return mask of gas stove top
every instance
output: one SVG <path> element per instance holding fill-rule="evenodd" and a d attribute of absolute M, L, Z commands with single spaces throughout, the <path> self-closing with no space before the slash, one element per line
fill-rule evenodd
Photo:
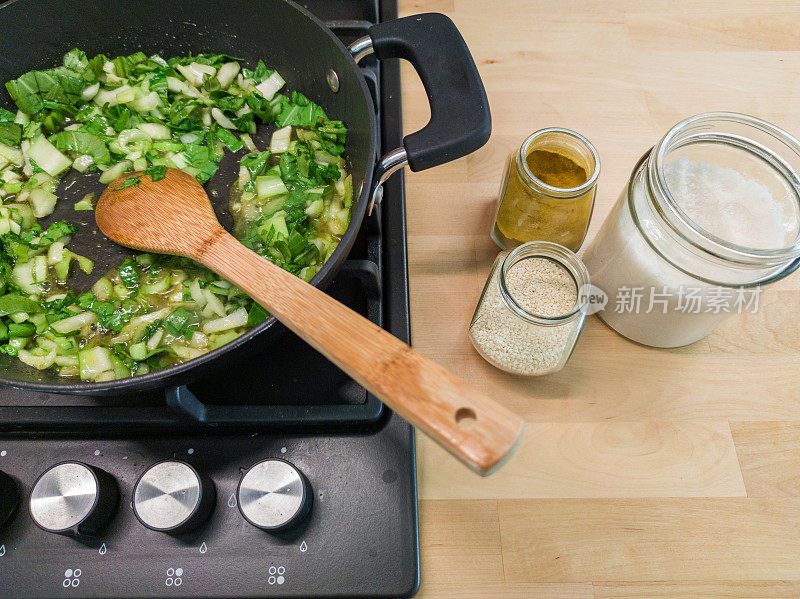
<path fill-rule="evenodd" d="M 419 577 L 413 429 L 301 340 L 286 331 L 278 349 L 266 347 L 244 361 L 237 373 L 160 392 L 108 398 L 50 395 L 0 387 L 0 597 L 408 597 L 416 591 Z M 399 172 L 385 184 L 384 201 L 364 224 L 355 248 L 328 292 L 404 340 L 409 341 L 408 288 L 403 180 Z M 321 18 L 347 43 L 365 34 L 371 23 L 396 17 L 395 1 L 319 1 L 300 3 Z M 361 64 L 378 106 L 383 152 L 401 145 L 399 65 L 366 58 Z"/>

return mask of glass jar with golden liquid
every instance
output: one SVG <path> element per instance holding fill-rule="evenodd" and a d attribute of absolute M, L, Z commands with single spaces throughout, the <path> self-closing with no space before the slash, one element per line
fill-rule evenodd
<path fill-rule="evenodd" d="M 577 252 L 585 237 L 592 213 L 600 167 L 599 156 L 590 142 L 578 133 L 563 128 L 547 128 L 535 132 L 526 139 L 517 152 L 510 155 L 507 163 L 491 237 L 502 249 L 509 249 L 531 241 L 546 241 L 556 243 Z"/>

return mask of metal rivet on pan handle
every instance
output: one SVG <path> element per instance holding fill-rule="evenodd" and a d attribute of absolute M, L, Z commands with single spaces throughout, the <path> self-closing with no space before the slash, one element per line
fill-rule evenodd
<path fill-rule="evenodd" d="M 333 69 L 329 69 L 326 74 L 326 80 L 329 87 L 334 93 L 338 92 L 340 87 L 338 75 Z"/>

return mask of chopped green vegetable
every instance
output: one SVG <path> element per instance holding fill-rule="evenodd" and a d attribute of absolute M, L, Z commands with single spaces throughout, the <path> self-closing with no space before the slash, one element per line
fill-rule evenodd
<path fill-rule="evenodd" d="M 38 167 L 52 176 L 58 175 L 67 170 L 73 162 L 63 154 L 44 137 L 40 135 L 31 145 L 26 154 L 30 160 L 35 162 Z"/>
<path fill-rule="evenodd" d="M 248 317 L 246 327 L 253 327 L 258 325 L 265 321 L 269 316 L 269 314 L 263 307 L 256 303 L 253 303 L 248 313 Z"/>
<path fill-rule="evenodd" d="M 163 323 L 163 320 L 159 319 L 146 327 L 144 336 L 143 340 L 146 342 L 150 341 L 155 334 L 161 327 Z"/>
<path fill-rule="evenodd" d="M 140 185 L 140 181 L 141 175 L 131 176 L 126 178 L 119 186 L 115 188 L 115 191 L 123 190 L 129 187 L 137 187 Z"/>
<path fill-rule="evenodd" d="M 28 337 L 34 335 L 36 332 L 36 327 L 31 323 L 26 322 L 24 323 L 12 323 L 8 325 L 8 333 L 10 337 Z"/>
<path fill-rule="evenodd" d="M 79 211 L 85 211 L 94 209 L 93 202 L 95 193 L 91 192 L 86 194 L 82 199 L 75 203 L 74 210 Z"/>
<path fill-rule="evenodd" d="M 19 351 L 25 347 L 28 342 L 28 338 L 14 337 L 10 337 L 6 345 L 0 346 L 0 351 L 8 355 L 13 356 L 17 356 Z"/>
<path fill-rule="evenodd" d="M 135 262 L 128 258 L 119 269 L 119 277 L 127 289 L 132 290 L 137 289 L 139 285 L 139 274 Z"/>
<path fill-rule="evenodd" d="M 235 137 L 231 132 L 226 129 L 222 128 L 218 128 L 216 131 L 216 136 L 226 145 L 228 149 L 234 152 L 240 150 L 244 147 L 244 143 L 240 140 Z"/>
<path fill-rule="evenodd" d="M 90 258 L 73 253 L 68 247 L 76 227 L 57 221 L 44 230 L 36 221 L 56 209 L 58 177 L 71 168 L 108 184 L 122 178 L 116 189 L 140 185 L 142 175 L 160 182 L 172 166 L 185 171 L 202 183 L 212 178 L 225 154 L 247 148 L 230 202 L 236 236 L 262 256 L 305 280 L 311 280 L 332 253 L 349 222 L 353 188 L 342 157 L 347 130 L 340 121 L 329 121 L 322 108 L 298 92 L 281 93 L 285 80 L 261 61 L 252 70 L 224 53 L 168 58 L 138 52 L 124 57 L 88 56 L 76 48 L 65 55 L 60 67 L 28 73 L 5 85 L 19 112 L 0 109 L 0 351 L 38 369 L 57 368 L 62 376 L 101 381 L 141 374 L 188 360 L 220 346 L 267 319 L 270 314 L 234 286 L 187 259 L 140 253 L 99 278 L 88 292 L 78 296 L 68 286 L 72 264 L 89 275 L 95 266 Z M 259 152 L 251 136 L 260 124 L 277 127 L 268 151 Z M 89 194 L 74 204 L 75 210 L 93 210 L 93 196 Z"/>
<path fill-rule="evenodd" d="M 199 327 L 201 320 L 197 313 L 190 311 L 183 307 L 179 307 L 170 314 L 164 321 L 164 328 L 172 335 L 176 337 L 183 337 L 188 340 Z"/>
<path fill-rule="evenodd" d="M 85 155 L 91 156 L 95 164 L 102 165 L 110 164 L 111 160 L 111 155 L 106 144 L 100 136 L 87 131 L 79 130 L 72 131 L 62 131 L 50 137 L 49 140 L 58 150 L 74 152 Z"/>
<path fill-rule="evenodd" d="M 22 312 L 27 313 L 34 313 L 40 311 L 41 307 L 38 303 L 22 295 L 14 293 L 10 293 L 0 297 L 0 317 Z"/>
<path fill-rule="evenodd" d="M 23 129 L 20 124 L 12 122 L 0 122 L 0 143 L 10 146 L 14 146 L 19 145 L 22 139 L 22 133 Z"/>
<path fill-rule="evenodd" d="M 81 100 L 81 94 L 88 84 L 83 78 L 83 69 L 80 73 L 68 67 L 57 67 L 57 68 L 39 71 L 33 71 L 26 73 L 17 79 L 6 83 L 6 89 L 11 97 L 23 113 L 31 115 L 39 113 L 48 102 L 55 103 L 68 107 L 72 107 Z"/>
<path fill-rule="evenodd" d="M 144 170 L 143 173 L 145 175 L 149 175 L 154 183 L 165 178 L 167 166 L 163 165 L 158 166 L 154 166 Z"/>

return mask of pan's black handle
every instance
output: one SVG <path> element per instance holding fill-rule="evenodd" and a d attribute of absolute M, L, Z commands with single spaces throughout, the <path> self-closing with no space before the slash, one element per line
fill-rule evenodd
<path fill-rule="evenodd" d="M 372 26 L 369 31 L 374 53 L 378 59 L 401 58 L 409 61 L 415 68 L 425 88 L 430 103 L 431 119 L 423 129 L 404 137 L 404 144 L 410 169 L 416 171 L 431 168 L 467 155 L 484 145 L 491 134 L 491 115 L 484 87 L 471 54 L 463 38 L 453 22 L 446 16 L 437 12 L 410 16 Z"/>

